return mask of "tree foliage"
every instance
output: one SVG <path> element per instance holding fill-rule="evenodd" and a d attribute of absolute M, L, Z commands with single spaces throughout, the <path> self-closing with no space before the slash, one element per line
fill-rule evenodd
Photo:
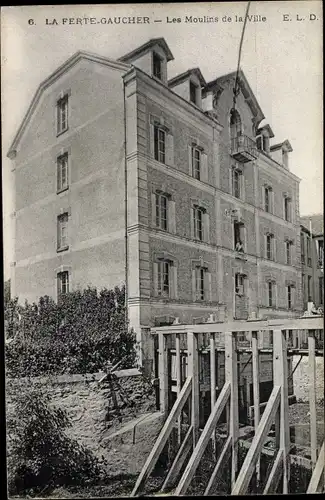
<path fill-rule="evenodd" d="M 121 368 L 134 366 L 136 356 L 135 347 L 135 336 L 128 328 L 125 318 L 125 288 L 116 287 L 112 290 L 103 289 L 98 293 L 97 289 L 89 287 L 82 291 L 77 290 L 61 296 L 58 303 L 48 296 L 41 297 L 37 303 L 30 304 L 26 301 L 24 305 L 19 305 L 17 299 L 10 300 L 6 307 L 6 336 L 8 340 L 6 347 L 6 368 L 8 376 L 35 376 L 51 373 L 61 374 L 66 373 L 93 373 L 105 369 L 108 362 L 115 363 L 122 360 Z"/>

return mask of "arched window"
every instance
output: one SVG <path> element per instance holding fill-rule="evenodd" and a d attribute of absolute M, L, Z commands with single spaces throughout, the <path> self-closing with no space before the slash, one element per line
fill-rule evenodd
<path fill-rule="evenodd" d="M 237 110 L 233 109 L 232 109 L 230 113 L 230 135 L 232 139 L 241 135 L 242 135 L 242 124 L 240 116 Z"/>

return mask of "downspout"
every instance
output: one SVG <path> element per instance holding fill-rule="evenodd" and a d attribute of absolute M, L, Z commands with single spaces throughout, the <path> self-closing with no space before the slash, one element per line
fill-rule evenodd
<path fill-rule="evenodd" d="M 123 77 L 123 94 L 124 116 L 124 172 L 125 178 L 124 182 L 125 186 L 125 216 L 124 214 L 125 222 L 125 319 L 127 328 L 129 324 L 128 305 L 128 236 L 127 232 L 128 218 L 128 194 L 127 189 L 128 191 L 127 178 L 127 137 L 126 114 L 126 101 L 125 82 Z"/>

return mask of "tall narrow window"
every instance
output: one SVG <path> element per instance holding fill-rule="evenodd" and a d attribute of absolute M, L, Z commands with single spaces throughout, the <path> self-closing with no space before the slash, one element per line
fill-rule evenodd
<path fill-rule="evenodd" d="M 57 249 L 60 250 L 64 250 L 68 249 L 68 213 L 65 213 L 59 216 L 58 215 L 57 224 L 58 232 Z"/>
<path fill-rule="evenodd" d="M 266 237 L 266 258 L 270 260 L 272 260 L 274 256 L 273 253 L 274 239 L 273 241 L 274 236 L 270 234 L 267 234 Z"/>
<path fill-rule="evenodd" d="M 162 78 L 162 60 L 158 54 L 154 53 L 153 54 L 153 76 L 161 80 Z"/>
<path fill-rule="evenodd" d="M 58 100 L 57 103 L 57 134 L 59 134 L 63 132 L 68 129 L 68 95 L 65 95 L 65 96 Z"/>
<path fill-rule="evenodd" d="M 285 243 L 286 257 L 286 263 L 287 265 L 291 265 L 291 247 L 292 245 L 290 241 L 286 241 Z"/>
<path fill-rule="evenodd" d="M 319 277 L 319 304 L 322 305 L 323 305 L 324 301 L 324 282 L 323 277 Z"/>
<path fill-rule="evenodd" d="M 301 263 L 304 264 L 305 264 L 305 242 L 304 233 L 301 233 Z"/>
<path fill-rule="evenodd" d="M 311 237 L 309 236 L 307 236 L 307 265 L 310 266 L 312 265 L 311 252 Z"/>
<path fill-rule="evenodd" d="M 58 157 L 57 162 L 57 191 L 59 192 L 64 190 L 68 188 L 69 184 L 68 177 L 68 154 L 66 153 Z"/>
<path fill-rule="evenodd" d="M 319 267 L 323 267 L 324 265 L 324 241 L 322 240 L 318 240 L 318 265 Z"/>
<path fill-rule="evenodd" d="M 158 288 L 157 286 L 159 296 L 168 296 L 169 298 L 170 292 L 170 265 L 168 261 L 162 261 L 158 262 Z"/>
<path fill-rule="evenodd" d="M 205 300 L 205 275 L 206 269 L 202 267 L 197 267 L 195 271 L 196 271 L 196 300 Z"/>
<path fill-rule="evenodd" d="M 158 193 L 155 194 L 156 205 L 155 210 L 156 208 L 155 214 L 156 212 L 156 227 L 161 228 L 159 229 L 167 230 L 168 224 L 168 199 L 166 195 Z"/>
<path fill-rule="evenodd" d="M 244 295 L 245 291 L 244 287 L 245 279 L 244 275 L 240 274 L 241 273 L 236 273 L 235 278 L 235 293 L 238 295 Z"/>
<path fill-rule="evenodd" d="M 69 273 L 68 271 L 64 271 L 57 274 L 57 281 L 58 297 L 62 296 L 61 295 L 69 293 Z"/>
<path fill-rule="evenodd" d="M 190 101 L 195 104 L 197 104 L 197 92 L 198 88 L 191 80 L 190 83 Z"/>
<path fill-rule="evenodd" d="M 244 224 L 241 222 L 235 221 L 234 224 L 234 247 L 235 251 L 239 252 L 243 252 L 245 251 L 244 246 Z"/>
<path fill-rule="evenodd" d="M 274 298 L 273 289 L 274 287 L 272 282 L 270 280 L 267 284 L 268 292 L 268 305 L 269 307 L 273 307 L 274 305 Z"/>
<path fill-rule="evenodd" d="M 284 216 L 285 220 L 291 222 L 291 200 L 289 197 L 285 196 L 284 199 Z"/>
<path fill-rule="evenodd" d="M 306 294 L 306 290 L 305 279 L 305 274 L 302 274 L 302 290 L 303 298 L 303 302 L 305 302 L 306 296 L 305 298 Z"/>
<path fill-rule="evenodd" d="M 237 169 L 238 168 L 233 168 L 232 171 L 232 195 L 239 199 L 241 198 L 241 178 L 242 172 Z"/>
<path fill-rule="evenodd" d="M 265 211 L 271 213 L 272 211 L 271 201 L 272 193 L 272 188 L 269 187 L 265 187 L 264 190 L 264 207 Z"/>
<path fill-rule="evenodd" d="M 294 288 L 290 285 L 288 286 L 287 287 L 287 303 L 288 309 L 292 309 L 292 288 Z"/>
<path fill-rule="evenodd" d="M 166 155 L 166 133 L 163 129 L 158 126 L 154 125 L 154 159 L 162 163 L 165 163 Z"/>
<path fill-rule="evenodd" d="M 307 286 L 308 296 L 308 302 L 311 302 L 312 300 L 312 276 L 308 276 Z"/>
<path fill-rule="evenodd" d="M 195 179 L 200 180 L 201 176 L 201 152 L 198 148 L 194 147 L 192 147 L 192 174 Z"/>
<path fill-rule="evenodd" d="M 200 207 L 194 207 L 193 209 L 193 213 L 194 233 L 194 238 L 203 241 L 203 222 L 204 210 Z"/>

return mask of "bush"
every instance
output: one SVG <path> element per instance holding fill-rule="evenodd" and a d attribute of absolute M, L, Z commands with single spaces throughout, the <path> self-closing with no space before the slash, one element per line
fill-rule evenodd
<path fill-rule="evenodd" d="M 9 341 L 6 346 L 6 361 L 7 375 L 11 377 L 36 376 L 50 373 L 54 374 L 73 373 L 92 373 L 104 370 L 108 362 L 115 363 L 122 361 L 120 368 L 134 366 L 136 361 L 135 338 L 133 332 L 128 329 L 125 318 L 125 289 L 117 287 L 112 290 L 103 289 L 98 293 L 96 288 L 88 288 L 82 291 L 75 291 L 62 296 L 57 303 L 48 296 L 41 297 L 37 303 L 30 304 L 26 301 L 24 306 L 20 306 L 16 299 L 9 301 L 6 307 L 6 336 Z"/>
<path fill-rule="evenodd" d="M 23 491 L 32 493 L 38 493 L 59 486 L 73 484 L 84 485 L 100 479 L 105 473 L 102 465 L 95 456 L 76 441 L 68 437 L 65 432 L 66 428 L 71 425 L 65 412 L 60 409 L 51 407 L 49 396 L 36 387 L 27 391 L 17 391 L 14 397 L 14 412 L 7 422 L 10 452 L 8 458 L 8 486 L 10 494 L 17 494 Z"/>

